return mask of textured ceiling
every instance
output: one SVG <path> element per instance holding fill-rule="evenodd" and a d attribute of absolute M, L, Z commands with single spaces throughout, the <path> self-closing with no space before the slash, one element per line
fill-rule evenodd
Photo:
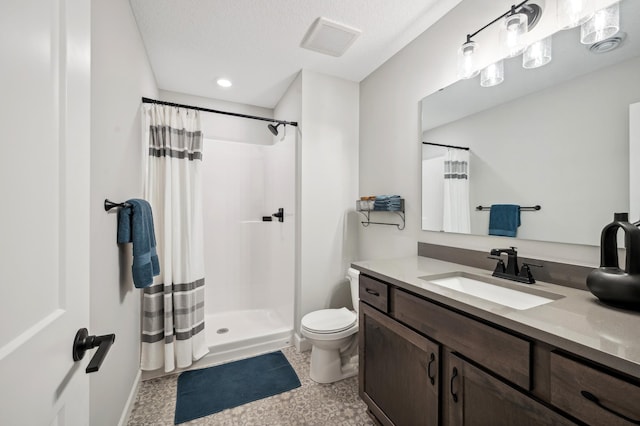
<path fill-rule="evenodd" d="M 359 82 L 416 37 L 461 1 L 459 0 L 162 0 L 129 0 L 132 8 L 160 89 L 265 107 L 273 108 L 296 75 L 302 68 Z M 310 25 L 320 16 L 360 29 L 362 34 L 343 56 L 336 58 L 298 47 Z M 215 82 L 220 77 L 230 78 L 234 84 L 230 89 L 219 88 Z"/>

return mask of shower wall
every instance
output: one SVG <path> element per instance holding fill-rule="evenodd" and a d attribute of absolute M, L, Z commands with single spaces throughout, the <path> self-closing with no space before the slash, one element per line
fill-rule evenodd
<path fill-rule="evenodd" d="M 216 314 L 233 311 L 266 310 L 275 315 L 290 328 L 293 328 L 294 286 L 295 133 L 291 130 L 284 140 L 275 137 L 273 146 L 205 139 L 203 151 L 203 195 L 206 285 L 205 290 L 205 310 L 207 314 Z M 281 206 L 285 212 L 285 220 L 281 224 L 275 217 L 273 222 L 262 222 L 262 216 L 272 216 Z"/>

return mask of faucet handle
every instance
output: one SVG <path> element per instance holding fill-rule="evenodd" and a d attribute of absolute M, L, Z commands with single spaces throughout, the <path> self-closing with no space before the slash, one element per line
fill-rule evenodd
<path fill-rule="evenodd" d="M 536 282 L 531 272 L 530 266 L 539 267 L 543 267 L 542 265 L 536 264 L 532 264 L 524 263 L 523 261 L 520 271 L 518 275 L 518 277 L 524 279 L 526 283 L 532 284 Z"/>
<path fill-rule="evenodd" d="M 493 256 L 488 256 L 489 259 L 493 259 L 498 261 L 495 267 L 493 274 L 494 275 L 497 273 L 505 273 L 506 271 L 506 266 L 502 258 L 498 256 L 499 257 Z"/>

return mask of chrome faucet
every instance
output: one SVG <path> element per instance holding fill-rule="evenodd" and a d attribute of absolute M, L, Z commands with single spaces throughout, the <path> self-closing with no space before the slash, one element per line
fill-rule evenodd
<path fill-rule="evenodd" d="M 529 264 L 525 263 L 522 264 L 522 269 L 519 268 L 518 263 L 516 247 L 509 247 L 511 248 L 497 249 L 492 249 L 490 252 L 490 258 L 499 260 L 492 275 L 498 277 L 520 282 L 531 284 L 536 283 L 530 269 L 530 266 L 537 266 L 541 267 L 542 265 Z M 502 258 L 500 257 L 502 253 L 507 254 L 507 262 L 506 267 Z"/>

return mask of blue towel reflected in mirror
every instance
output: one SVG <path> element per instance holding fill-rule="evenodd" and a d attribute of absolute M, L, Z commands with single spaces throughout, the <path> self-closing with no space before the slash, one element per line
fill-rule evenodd
<path fill-rule="evenodd" d="M 517 233 L 517 228 L 521 225 L 520 214 L 520 205 L 510 204 L 495 204 L 490 207 L 489 230 L 488 235 L 516 237 Z"/>

